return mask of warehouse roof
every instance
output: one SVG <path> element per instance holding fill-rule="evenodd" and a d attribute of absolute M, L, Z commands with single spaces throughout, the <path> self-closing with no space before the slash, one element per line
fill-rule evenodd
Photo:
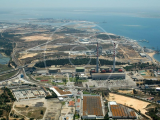
<path fill-rule="evenodd" d="M 99 68 L 111 68 L 107 66 L 106 66 L 102 66 Z"/>
<path fill-rule="evenodd" d="M 136 118 L 136 115 L 134 111 L 130 109 L 128 109 L 128 108 L 121 105 L 110 105 L 112 114 L 113 117 L 117 117 L 124 118 L 122 117 L 132 118 Z"/>
<path fill-rule="evenodd" d="M 48 69 L 50 70 L 59 70 L 61 68 L 55 68 L 51 67 L 51 68 Z"/>
<path fill-rule="evenodd" d="M 103 116 L 102 107 L 101 100 L 100 96 L 94 96 L 88 95 L 90 96 L 83 96 L 83 116 L 94 115 L 99 116 Z"/>
<path fill-rule="evenodd" d="M 86 69 L 83 67 L 76 67 L 76 69 Z"/>
<path fill-rule="evenodd" d="M 121 75 L 126 73 L 92 73 L 92 75 Z"/>
<path fill-rule="evenodd" d="M 64 91 L 55 86 L 53 87 L 49 88 L 55 92 L 57 96 L 63 96 L 72 95 L 70 91 Z"/>

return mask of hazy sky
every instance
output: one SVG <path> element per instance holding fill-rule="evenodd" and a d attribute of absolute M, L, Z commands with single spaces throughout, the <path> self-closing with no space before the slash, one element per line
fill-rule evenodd
<path fill-rule="evenodd" d="M 64 8 L 69 7 L 71 8 L 76 7 L 78 8 L 83 7 L 87 8 L 86 7 L 90 8 L 91 7 L 99 7 L 114 8 L 131 8 L 154 9 L 159 9 L 160 4 L 160 0 L 0 0 L 0 8 Z"/>

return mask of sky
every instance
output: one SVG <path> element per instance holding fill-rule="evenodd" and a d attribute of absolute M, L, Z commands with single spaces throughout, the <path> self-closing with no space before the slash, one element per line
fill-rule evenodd
<path fill-rule="evenodd" d="M 159 4 L 160 6 L 160 0 L 0 0 L 0 8 L 12 9 L 19 8 L 126 8 L 143 9 L 152 9 L 156 10 L 160 9 Z"/>

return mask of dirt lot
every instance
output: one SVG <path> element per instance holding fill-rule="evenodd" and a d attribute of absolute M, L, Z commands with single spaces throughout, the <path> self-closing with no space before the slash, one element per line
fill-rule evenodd
<path fill-rule="evenodd" d="M 62 105 L 59 101 L 58 99 L 47 99 L 43 98 L 41 99 L 33 99 L 17 102 L 14 103 L 14 108 L 13 106 L 12 113 L 14 110 L 14 114 L 15 113 L 19 116 L 21 116 L 21 118 L 25 116 L 28 118 L 43 119 L 43 117 L 46 118 L 55 118 L 53 119 L 58 120 L 60 114 L 61 106 Z M 41 111 L 43 111 L 43 114 L 41 114 Z"/>
<path fill-rule="evenodd" d="M 147 105 L 151 104 L 150 103 L 135 99 L 128 97 L 126 97 L 124 96 L 111 93 L 109 94 L 109 98 L 106 98 L 107 100 L 112 101 L 116 101 L 118 103 L 132 107 L 136 109 L 136 110 L 140 110 L 141 112 L 141 113 L 145 114 L 145 112 L 147 112 L 145 109 Z"/>
<path fill-rule="evenodd" d="M 61 109 L 62 105 L 59 101 L 58 99 L 50 99 L 46 100 L 47 102 L 47 109 L 46 113 L 44 117 L 44 119 L 49 120 L 49 119 L 52 120 L 59 120 L 59 117 L 61 113 Z"/>
<path fill-rule="evenodd" d="M 22 57 L 18 59 L 24 59 L 29 57 L 33 57 L 37 55 L 37 53 L 31 53 L 27 54 L 22 55 Z"/>
<path fill-rule="evenodd" d="M 33 41 L 46 40 L 52 40 L 52 37 L 48 36 L 50 35 L 42 34 L 44 35 L 40 35 L 30 36 L 20 38 L 23 39 L 27 42 L 29 41 Z"/>
<path fill-rule="evenodd" d="M 122 90 L 118 90 L 119 93 L 129 94 L 133 94 L 133 90 L 124 90 L 126 91 Z"/>

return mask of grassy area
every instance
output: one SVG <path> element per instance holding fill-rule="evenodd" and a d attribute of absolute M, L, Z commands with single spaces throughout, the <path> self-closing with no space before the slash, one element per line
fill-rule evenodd
<path fill-rule="evenodd" d="M 6 65 L 4 65 L 0 64 L 0 72 L 6 71 L 11 69 L 13 68 L 11 68 Z"/>
<path fill-rule="evenodd" d="M 66 104 L 65 103 L 64 101 L 60 103 L 62 103 L 62 106 Z"/>
<path fill-rule="evenodd" d="M 17 73 L 19 71 L 14 71 L 12 72 L 11 72 L 7 74 L 0 76 L 0 81 L 5 80 L 11 77 Z"/>
<path fill-rule="evenodd" d="M 89 94 L 91 93 L 87 91 L 83 91 L 83 94 Z"/>
<path fill-rule="evenodd" d="M 69 78 L 70 80 L 70 82 L 76 82 L 76 78 Z M 87 82 L 87 80 L 84 80 L 78 79 L 77 83 L 78 82 Z"/>
<path fill-rule="evenodd" d="M 55 83 L 58 85 L 64 85 L 66 83 Z"/>
<path fill-rule="evenodd" d="M 50 80 L 55 78 L 52 76 L 35 76 L 34 78 L 37 80 Z"/>
<path fill-rule="evenodd" d="M 44 107 L 27 107 L 29 108 L 25 107 L 15 107 L 16 110 L 21 111 L 19 112 L 26 116 L 30 118 L 41 119 L 42 119 L 44 114 L 46 110 L 46 108 Z M 41 111 L 43 111 L 43 114 L 41 114 Z"/>

